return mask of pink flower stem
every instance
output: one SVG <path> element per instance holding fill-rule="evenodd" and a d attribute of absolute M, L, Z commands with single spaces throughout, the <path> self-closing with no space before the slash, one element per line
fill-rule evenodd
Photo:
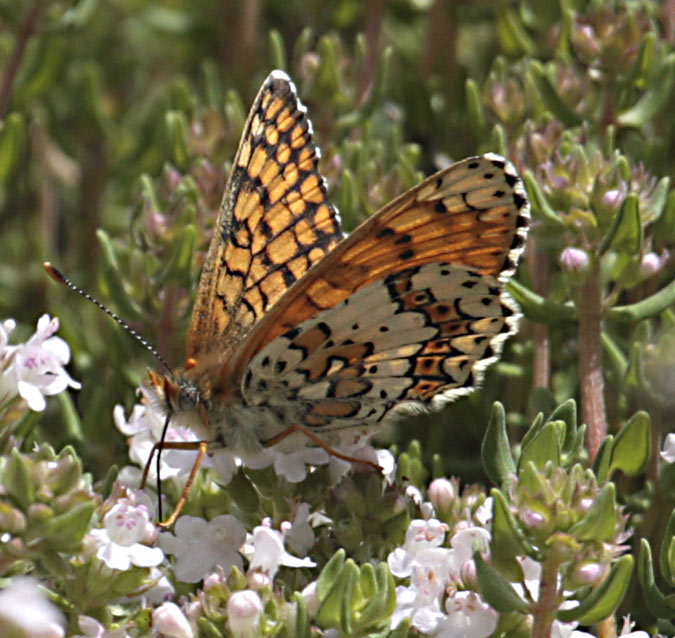
<path fill-rule="evenodd" d="M 542 564 L 542 568 L 539 586 L 539 593 L 537 601 L 534 606 L 533 613 L 532 638 L 550 638 L 553 624 L 558 608 L 560 602 L 558 588 L 558 574 L 559 562 L 554 558 L 549 558 Z"/>
<path fill-rule="evenodd" d="M 582 422 L 587 425 L 587 444 L 590 463 L 594 459 L 607 433 L 606 409 L 604 394 L 604 382 L 602 368 L 602 343 L 601 338 L 602 300 L 599 263 L 594 259 L 587 279 L 581 289 L 579 305 L 579 375 Z"/>

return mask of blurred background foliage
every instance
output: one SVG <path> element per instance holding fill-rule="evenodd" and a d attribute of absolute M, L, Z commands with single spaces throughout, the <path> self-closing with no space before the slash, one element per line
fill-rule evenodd
<path fill-rule="evenodd" d="M 509 156 L 526 177 L 535 219 L 530 247 L 519 277 L 526 286 L 514 292 L 529 316 L 501 362 L 488 373 L 484 389 L 438 415 L 408 419 L 381 440 L 405 447 L 408 439 L 420 439 L 428 470 L 475 480 L 483 478 L 478 450 L 493 401 L 504 400 L 512 429 L 524 426 L 535 412 L 579 394 L 577 316 L 586 264 L 556 265 L 563 250 L 571 245 L 603 259 L 604 312 L 619 307 L 603 335 L 610 432 L 640 408 L 654 409 L 661 424 L 672 419 L 672 332 L 668 287 L 675 271 L 668 251 L 675 239 L 675 200 L 667 182 L 675 169 L 673 113 L 675 2 L 379 0 L 371 1 L 151 0 L 4 0 L 0 2 L 0 213 L 3 249 L 0 258 L 0 316 L 17 318 L 27 333 L 44 311 L 61 317 L 61 333 L 74 350 L 73 376 L 84 383 L 81 392 L 52 403 L 39 427 L 56 446 L 72 442 L 96 476 L 123 460 L 124 443 L 112 424 L 112 407 L 119 402 L 129 408 L 146 367 L 158 367 L 152 356 L 90 304 L 48 281 L 40 266 L 46 258 L 125 319 L 177 367 L 182 363 L 185 335 L 202 260 L 248 107 L 269 70 L 282 67 L 292 75 L 312 119 L 330 194 L 349 230 L 425 175 L 466 156 L 492 150 Z M 633 304 L 663 289 L 662 302 L 636 313 Z M 649 277 L 640 269 L 646 253 L 663 259 Z M 626 203 L 628 191 L 638 199 L 633 217 Z"/>

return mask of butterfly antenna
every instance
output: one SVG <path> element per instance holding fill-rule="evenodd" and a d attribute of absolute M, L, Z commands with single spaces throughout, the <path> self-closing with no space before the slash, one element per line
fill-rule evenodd
<path fill-rule="evenodd" d="M 154 347 L 117 315 L 103 304 L 73 283 L 49 262 L 44 262 L 43 266 L 48 275 L 54 280 L 64 286 L 79 294 L 95 305 L 109 316 L 123 328 L 133 337 L 146 349 L 151 352 L 160 363 L 164 366 L 171 376 L 173 376 L 173 371 L 164 359 Z"/>

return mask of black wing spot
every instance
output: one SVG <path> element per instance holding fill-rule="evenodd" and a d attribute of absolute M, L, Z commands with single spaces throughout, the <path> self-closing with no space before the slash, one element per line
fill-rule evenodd
<path fill-rule="evenodd" d="M 377 238 L 381 238 L 379 239 L 385 238 L 391 236 L 395 234 L 395 231 L 390 228 L 386 227 L 382 229 L 377 233 Z"/>
<path fill-rule="evenodd" d="M 360 324 L 356 323 L 352 325 L 351 329 L 353 330 L 357 330 L 359 329 L 359 325 Z"/>
<path fill-rule="evenodd" d="M 373 374 L 377 373 L 378 369 L 378 366 L 376 365 L 372 365 L 367 369 L 368 373 Z"/>
<path fill-rule="evenodd" d="M 505 192 L 501 190 L 498 190 L 494 192 L 493 196 L 497 198 L 502 198 L 505 194 Z"/>
<path fill-rule="evenodd" d="M 278 360 L 275 366 L 275 371 L 280 374 L 284 371 L 287 365 L 287 362 L 283 360 Z"/>
<path fill-rule="evenodd" d="M 484 179 L 486 179 L 488 180 L 493 178 L 494 176 L 494 174 L 488 172 L 483 175 Z"/>
<path fill-rule="evenodd" d="M 394 243 L 398 245 L 406 244 L 410 242 L 411 241 L 411 237 L 409 234 L 405 234 L 400 237 L 396 239 Z"/>
<path fill-rule="evenodd" d="M 399 254 L 399 258 L 402 260 L 407 260 L 411 258 L 415 255 L 415 253 L 412 249 L 408 249 Z"/>
<path fill-rule="evenodd" d="M 498 167 L 496 168 L 503 169 L 505 166 L 505 162 L 500 160 L 492 160 L 492 162 L 493 166 Z"/>
<path fill-rule="evenodd" d="M 269 356 L 265 356 L 263 360 L 262 361 L 262 365 L 263 367 L 267 367 L 270 365 L 271 361 Z"/>
<path fill-rule="evenodd" d="M 480 165 L 478 161 L 473 161 L 468 164 L 468 168 L 471 169 L 475 169 L 479 167 Z"/>
<path fill-rule="evenodd" d="M 387 392 L 385 390 L 381 390 L 379 394 L 380 398 L 384 399 L 387 398 Z"/>
<path fill-rule="evenodd" d="M 504 173 L 505 180 L 509 186 L 513 187 L 519 180 L 519 178 L 515 175 L 513 175 L 509 173 Z M 514 198 L 516 194 L 517 193 L 514 193 Z"/>
<path fill-rule="evenodd" d="M 439 213 L 443 213 L 447 212 L 447 208 L 441 199 L 434 205 L 434 210 Z"/>
<path fill-rule="evenodd" d="M 380 326 L 379 331 L 383 333 L 384 333 L 389 331 L 389 327 L 385 326 Z"/>

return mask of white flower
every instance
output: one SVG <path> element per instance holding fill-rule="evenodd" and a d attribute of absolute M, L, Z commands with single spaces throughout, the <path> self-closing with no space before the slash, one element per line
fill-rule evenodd
<path fill-rule="evenodd" d="M 622 628 L 619 635 L 620 637 L 631 638 L 650 638 L 648 633 L 644 631 L 632 631 L 635 624 L 630 618 L 630 615 L 626 615 L 623 620 Z"/>
<path fill-rule="evenodd" d="M 246 529 L 233 515 L 221 515 L 209 521 L 193 516 L 181 516 L 174 527 L 174 534 L 163 534 L 159 541 L 162 548 L 168 553 L 176 556 L 175 574 L 177 579 L 184 582 L 198 582 L 217 566 L 221 567 L 225 574 L 229 574 L 232 567 L 243 568 L 243 561 L 238 551 L 246 539 Z"/>
<path fill-rule="evenodd" d="M 127 422 L 124 409 L 121 405 L 114 406 L 113 417 L 115 424 L 120 431 L 128 437 L 129 458 L 143 469 L 155 443 L 160 441 L 166 419 L 149 405 L 135 404 Z M 166 449 L 161 452 L 161 461 L 160 472 L 163 479 L 189 474 L 194 464 L 197 454 L 197 450 L 176 450 Z M 164 441 L 171 442 L 189 442 L 198 440 L 197 436 L 189 428 L 172 426 L 170 422 Z M 154 461 L 150 466 L 148 476 L 151 480 L 156 478 L 156 465 Z M 203 464 L 208 466 L 208 457 Z"/>
<path fill-rule="evenodd" d="M 663 448 L 660 454 L 661 458 L 668 463 L 672 463 L 675 462 L 675 433 L 669 433 L 666 437 L 663 446 Z"/>
<path fill-rule="evenodd" d="M 166 602 L 152 611 L 152 622 L 153 628 L 158 634 L 172 638 L 193 638 L 194 634 L 189 622 L 185 615 L 175 603 L 170 602 Z"/>
<path fill-rule="evenodd" d="M 78 389 L 82 386 L 70 377 L 63 366 L 70 360 L 70 350 L 66 342 L 54 335 L 59 326 L 58 318 L 51 319 L 46 313 L 39 319 L 36 332 L 25 343 L 14 346 L 7 345 L 8 337 L 15 325 L 11 320 L 3 322 L 0 334 L 0 404 L 18 395 L 25 400 L 32 411 L 43 411 L 46 406 L 45 396 L 54 395 L 64 391 L 68 387 Z"/>
<path fill-rule="evenodd" d="M 263 608 L 262 602 L 257 592 L 250 590 L 245 590 L 233 593 L 227 602 L 227 613 L 230 630 L 234 638 L 255 638 L 258 634 L 258 629 Z"/>
<path fill-rule="evenodd" d="M 83 634 L 73 636 L 72 638 L 129 638 L 124 628 L 113 630 L 106 630 L 106 628 L 94 618 L 83 615 L 78 616 L 78 625 Z"/>
<path fill-rule="evenodd" d="M 154 527 L 151 522 L 152 518 L 152 508 L 148 505 L 147 496 L 140 494 L 133 499 L 123 498 L 116 503 L 104 517 L 104 529 L 91 530 L 90 535 L 96 538 L 100 544 L 96 556 L 110 568 L 125 571 L 129 569 L 131 564 L 141 567 L 152 567 L 158 565 L 164 558 L 162 550 L 156 547 L 150 547 L 140 542 L 149 539 L 154 533 Z"/>
<path fill-rule="evenodd" d="M 393 575 L 399 577 L 410 576 L 416 566 L 436 566 L 445 564 L 450 550 L 441 547 L 448 529 L 447 525 L 435 519 L 426 520 L 416 519 L 411 522 L 406 533 L 406 537 L 403 547 L 397 548 L 389 554 L 387 561 Z"/>
<path fill-rule="evenodd" d="M 245 546 L 244 551 L 249 560 L 248 574 L 260 573 L 271 583 L 280 566 L 298 568 L 315 566 L 314 562 L 309 558 L 302 559 L 290 554 L 284 549 L 283 538 L 282 534 L 267 525 L 263 525 L 255 527 L 252 535 Z"/>
<path fill-rule="evenodd" d="M 275 452 L 274 469 L 277 475 L 284 478 L 291 483 L 298 483 L 304 481 L 307 475 L 307 465 L 320 465 L 328 463 L 330 459 L 329 455 L 323 448 L 305 446 L 290 452 L 277 451 L 275 448 L 268 448 Z"/>
<path fill-rule="evenodd" d="M 472 562 L 473 553 L 477 549 L 483 553 L 488 551 L 491 538 L 490 532 L 484 528 L 471 526 L 460 529 L 453 535 L 450 542 L 452 549 L 452 563 L 456 573 L 459 573 L 463 566 L 468 562 Z"/>
<path fill-rule="evenodd" d="M 482 599 L 477 593 L 468 591 L 456 591 L 447 597 L 445 604 L 447 615 L 440 623 L 437 638 L 485 638 L 493 633 L 496 628 L 499 614 L 486 603 Z"/>
<path fill-rule="evenodd" d="M 35 579 L 27 577 L 14 577 L 6 588 L 0 591 L 0 627 L 5 627 L 10 634 L 17 634 L 27 638 L 62 638 L 65 634 L 64 629 L 65 623 L 61 612 L 50 602 L 38 587 L 38 583 Z"/>
<path fill-rule="evenodd" d="M 296 514 L 293 523 L 290 528 L 284 535 L 284 540 L 293 551 L 299 554 L 307 554 L 315 542 L 315 535 L 309 522 L 310 506 L 306 503 L 300 503 L 297 507 Z"/>
<path fill-rule="evenodd" d="M 434 633 L 444 616 L 440 606 L 442 596 L 445 590 L 445 581 L 444 574 L 440 574 L 432 567 L 423 567 L 418 565 L 413 568 L 411 575 L 411 583 L 409 587 L 402 586 L 396 587 L 396 606 L 391 618 L 391 628 L 397 627 L 403 619 L 410 618 L 412 626 L 422 633 Z"/>

